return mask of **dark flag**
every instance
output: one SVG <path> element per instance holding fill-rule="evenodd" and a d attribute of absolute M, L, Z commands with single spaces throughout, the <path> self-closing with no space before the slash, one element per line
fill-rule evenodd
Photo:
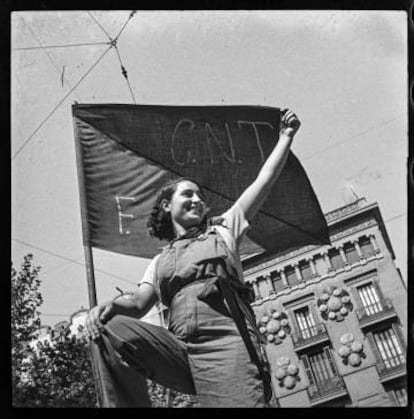
<path fill-rule="evenodd" d="M 224 212 L 254 180 L 278 139 L 280 112 L 278 108 L 251 106 L 154 106 L 115 104 L 75 104 L 72 109 L 74 119 L 83 221 L 87 228 L 84 238 L 86 245 L 123 254 L 149 258 L 154 257 L 165 243 L 148 235 L 146 223 L 158 191 L 167 181 L 183 176 L 192 178 L 204 189 L 211 216 Z M 261 210 L 252 221 L 251 227 L 241 246 L 241 254 L 251 254 L 259 251 L 278 252 L 306 245 L 329 244 L 328 228 L 316 196 L 304 170 L 294 153 L 290 152 L 285 166 Z"/>

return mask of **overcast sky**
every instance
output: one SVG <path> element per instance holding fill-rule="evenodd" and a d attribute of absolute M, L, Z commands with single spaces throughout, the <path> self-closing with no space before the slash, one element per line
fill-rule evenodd
<path fill-rule="evenodd" d="M 304 167 L 325 213 L 345 204 L 345 186 L 351 184 L 358 195 L 378 203 L 397 258 L 396 262 L 406 281 L 407 226 L 406 165 L 408 154 L 407 119 L 407 55 L 406 16 L 404 12 L 295 11 L 169 12 L 144 12 L 138 11 L 123 30 L 117 44 L 136 102 L 140 104 L 181 105 L 248 105 L 289 106 L 301 118 L 302 126 L 294 141 L 292 149 Z M 95 64 L 109 46 L 104 44 L 56 48 L 62 45 L 105 43 L 122 29 L 129 16 L 129 11 L 81 12 L 18 12 L 12 16 L 12 209 L 12 261 L 19 266 L 25 253 L 33 252 L 35 264 L 42 266 L 42 322 L 51 325 L 68 317 L 82 306 L 89 307 L 83 252 L 71 106 L 74 101 L 81 103 L 133 103 L 132 93 L 122 75 L 118 55 L 113 47 Z M 98 301 L 109 299 L 116 293 L 115 287 L 132 290 L 149 261 L 94 249 Z"/>

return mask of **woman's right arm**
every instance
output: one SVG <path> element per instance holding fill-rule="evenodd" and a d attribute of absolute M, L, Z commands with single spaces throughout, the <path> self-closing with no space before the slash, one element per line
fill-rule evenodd
<path fill-rule="evenodd" d="M 124 295 L 110 301 L 97 305 L 91 309 L 87 317 L 85 324 L 87 332 L 90 338 L 97 339 L 100 333 L 99 329 L 115 315 L 119 314 L 136 318 L 140 318 L 147 314 L 157 301 L 157 296 L 152 285 L 148 283 L 144 282 L 138 288 L 135 292 L 127 297 Z"/>

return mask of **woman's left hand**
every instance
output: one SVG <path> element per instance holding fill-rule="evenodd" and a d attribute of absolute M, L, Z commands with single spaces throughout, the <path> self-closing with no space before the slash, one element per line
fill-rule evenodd
<path fill-rule="evenodd" d="M 279 128 L 279 136 L 286 135 L 284 136 L 292 137 L 296 134 L 301 124 L 297 116 L 291 110 L 287 108 L 283 108 L 280 112 L 281 112 L 281 118 Z"/>

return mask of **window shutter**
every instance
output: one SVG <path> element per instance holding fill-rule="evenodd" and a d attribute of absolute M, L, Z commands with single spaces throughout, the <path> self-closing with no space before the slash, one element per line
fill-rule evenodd
<path fill-rule="evenodd" d="M 309 361 L 307 355 L 302 355 L 300 358 L 304 366 L 307 377 L 310 385 L 314 385 L 315 383 L 315 382 L 312 371 L 311 372 Z"/>
<path fill-rule="evenodd" d="M 376 344 L 372 335 L 372 332 L 370 332 L 366 334 L 366 336 L 374 354 L 375 359 L 377 362 L 382 364 L 382 357 L 381 357 L 376 345 Z"/>
<path fill-rule="evenodd" d="M 399 341 L 400 346 L 404 352 L 406 357 L 406 347 L 405 340 L 403 337 L 399 324 L 395 323 L 393 323 L 392 326 L 393 329 L 398 341 Z"/>
<path fill-rule="evenodd" d="M 296 317 L 293 311 L 291 310 L 286 310 L 286 314 L 288 319 L 289 324 L 291 328 L 291 335 L 299 332 L 296 321 Z"/>
<path fill-rule="evenodd" d="M 316 324 L 320 324 L 321 323 L 321 319 L 319 310 L 316 307 L 316 301 L 312 301 L 309 305 L 309 309 L 312 316 Z"/>
<path fill-rule="evenodd" d="M 355 304 L 357 307 L 358 308 L 363 308 L 363 304 L 358 292 L 357 288 L 353 287 L 350 287 L 351 295 Z"/>
<path fill-rule="evenodd" d="M 324 350 L 325 354 L 334 375 L 338 375 L 338 371 L 334 360 L 333 358 L 329 347 L 325 347 Z"/>
<path fill-rule="evenodd" d="M 378 279 L 374 279 L 372 282 L 373 285 L 377 294 L 381 301 L 383 301 L 384 300 L 384 296 L 380 287 L 379 281 Z"/>

